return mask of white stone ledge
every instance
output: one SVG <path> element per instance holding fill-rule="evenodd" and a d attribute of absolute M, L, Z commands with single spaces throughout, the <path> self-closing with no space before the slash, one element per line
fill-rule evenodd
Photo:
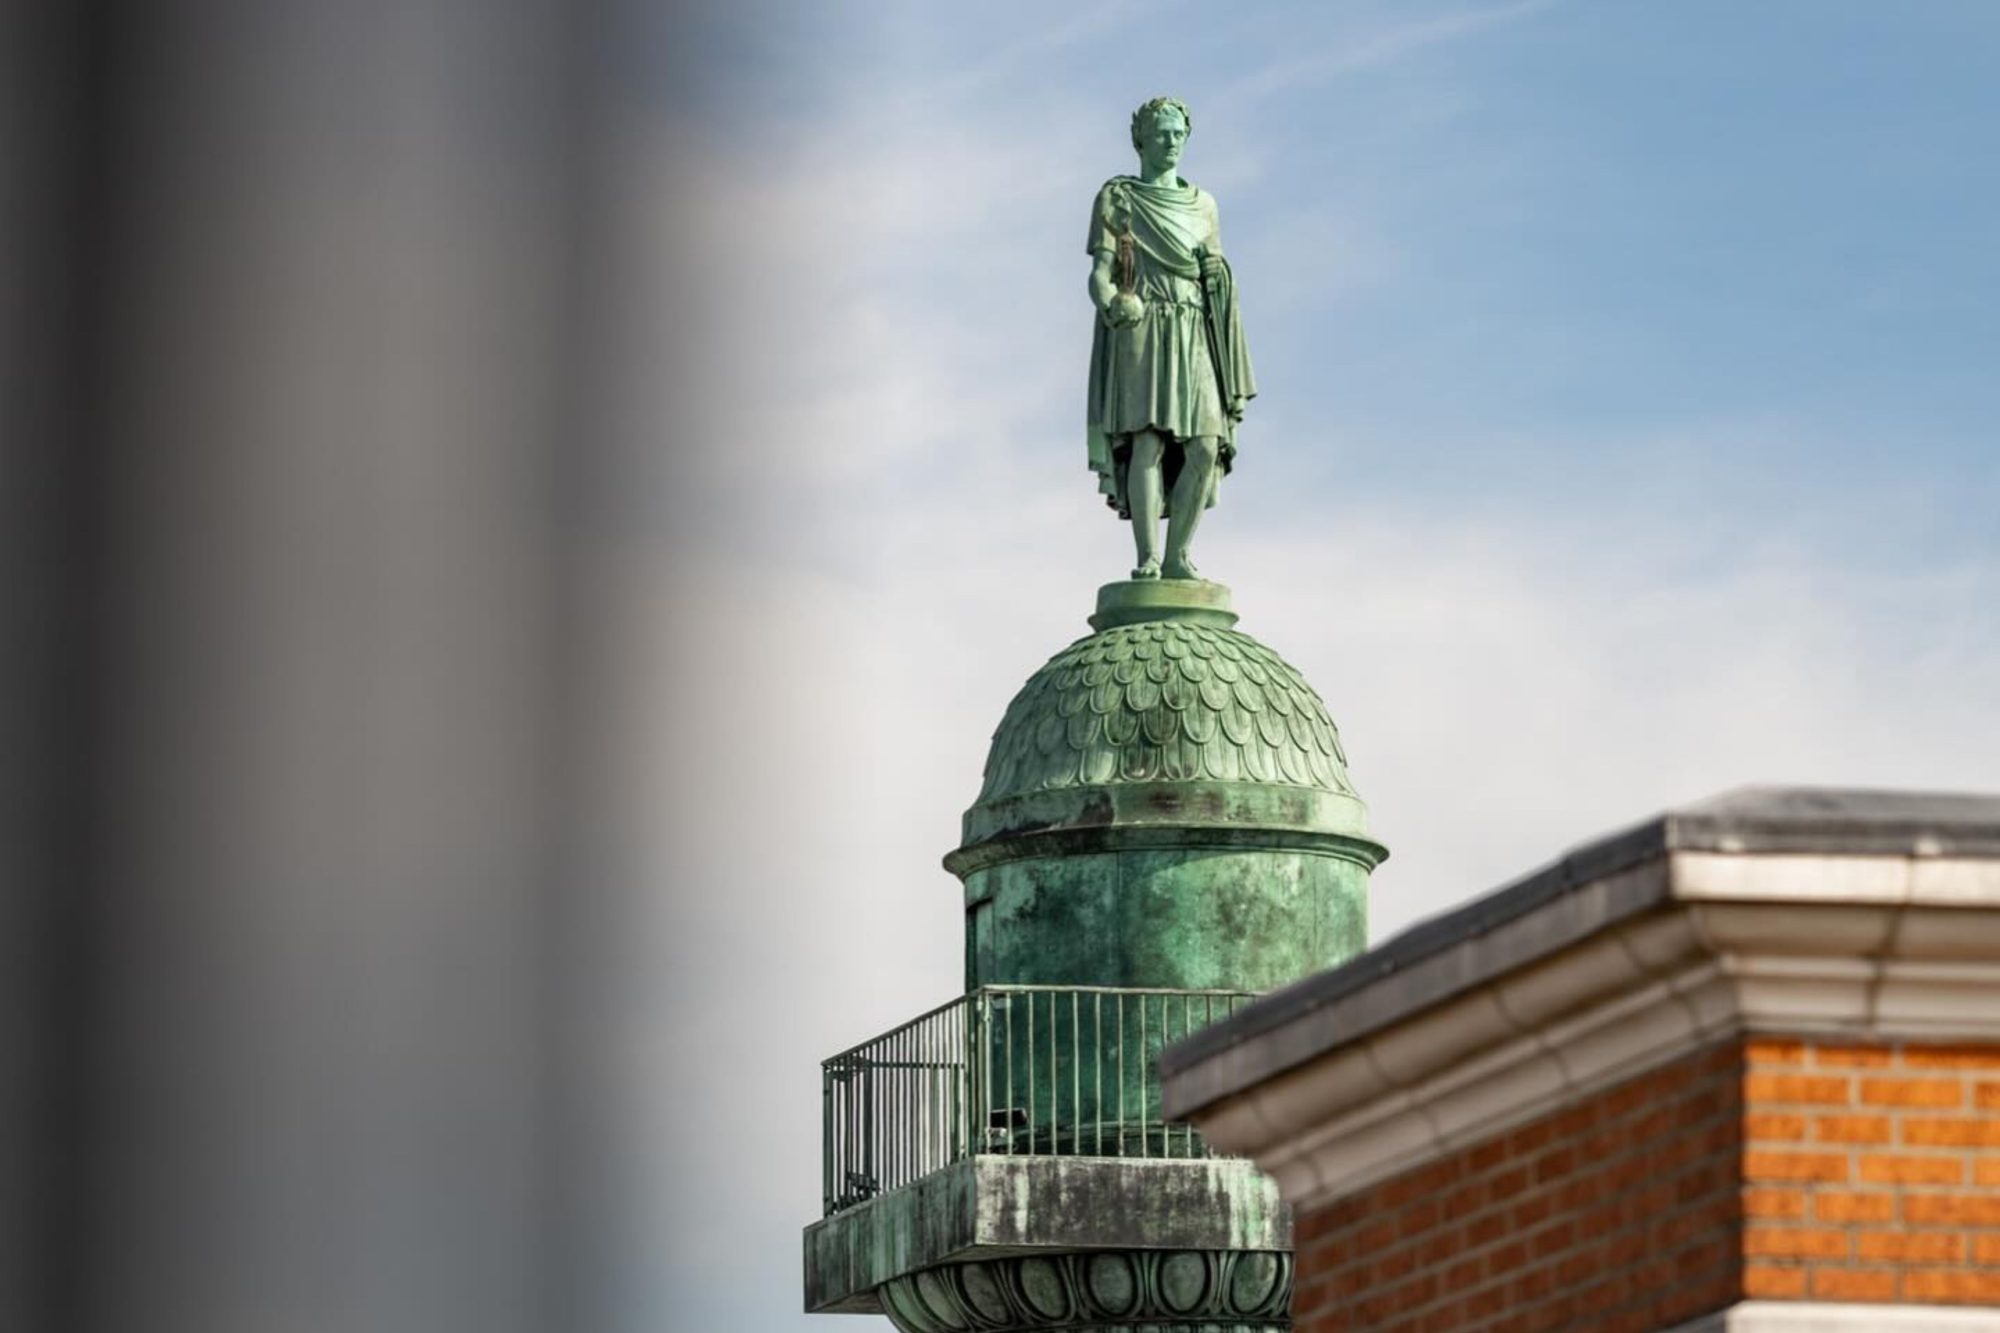
<path fill-rule="evenodd" d="M 1752 1301 L 1675 1327 L 1665 1333 L 1976 1333 L 1991 1333 L 2000 1327 L 2000 1307 L 1865 1304 Z"/>

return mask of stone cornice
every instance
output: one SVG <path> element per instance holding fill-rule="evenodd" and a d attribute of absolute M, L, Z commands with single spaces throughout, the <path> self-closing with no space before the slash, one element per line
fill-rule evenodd
<path fill-rule="evenodd" d="M 1797 842 L 1762 853 L 1657 844 L 1653 854 L 1599 862 L 1609 873 L 1573 878 L 1512 911 L 1454 914 L 1477 925 L 1384 969 L 1364 955 L 1305 1004 L 1295 988 L 1178 1048 L 1165 1061 L 1167 1114 L 1192 1119 L 1216 1147 L 1252 1156 L 1295 1204 L 1347 1193 L 1485 1138 L 1732 1034 L 1761 1031 L 1836 1035 L 1850 1040 L 2000 1040 L 2000 861 L 1975 837 L 1947 844 L 1878 839 L 1868 850 L 1811 851 Z"/>

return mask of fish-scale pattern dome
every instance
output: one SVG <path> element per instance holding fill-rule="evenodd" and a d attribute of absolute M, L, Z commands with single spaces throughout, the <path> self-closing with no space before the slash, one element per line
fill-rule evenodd
<path fill-rule="evenodd" d="M 992 739 L 980 804 L 1041 790 L 1166 780 L 1289 784 L 1354 796 L 1338 732 L 1321 699 L 1289 664 L 1246 634 L 1212 625 L 1169 619 L 1109 627 L 1069 646 L 1038 671 L 1014 698 Z"/>

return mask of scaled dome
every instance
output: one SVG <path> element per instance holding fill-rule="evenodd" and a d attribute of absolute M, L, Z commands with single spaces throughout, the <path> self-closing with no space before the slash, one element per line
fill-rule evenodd
<path fill-rule="evenodd" d="M 1298 672 L 1268 648 L 1235 629 L 1177 618 L 1109 626 L 1068 646 L 1033 675 L 1010 704 L 992 740 L 979 806 L 1030 793 L 1068 788 L 1175 781 L 1280 784 L 1354 797 L 1338 732 L 1324 704 Z"/>

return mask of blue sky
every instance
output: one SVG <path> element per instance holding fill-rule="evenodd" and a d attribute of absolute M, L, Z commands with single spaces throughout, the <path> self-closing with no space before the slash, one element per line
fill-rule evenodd
<path fill-rule="evenodd" d="M 1403 1 L 1395 4 L 738 5 L 674 17 L 636 4 L 616 53 L 621 199 L 610 245 L 625 320 L 603 387 L 624 447 L 603 488 L 610 607 L 626 630 L 605 688 L 608 723 L 630 740 L 606 815 L 608 872 L 625 881 L 636 957 L 606 1059 L 623 1072 L 628 1256 L 604 1288 L 635 1329 L 801 1330 L 796 1234 L 817 1208 L 817 1059 L 924 1010 L 958 989 L 958 886 L 937 866 L 977 785 L 985 740 L 1020 680 L 1080 632 L 1096 585 L 1123 575 L 1130 549 L 1083 469 L 1084 221 L 1098 183 L 1131 167 L 1126 118 L 1150 94 L 1184 96 L 1196 120 L 1182 171 L 1218 197 L 1260 385 L 1239 460 L 1197 548 L 1206 572 L 1233 586 L 1246 629 L 1283 651 L 1326 696 L 1393 859 L 1375 877 L 1375 937 L 1478 894 L 1606 828 L 1748 781 L 2000 789 L 2000 246 L 2000 4 Z"/>

